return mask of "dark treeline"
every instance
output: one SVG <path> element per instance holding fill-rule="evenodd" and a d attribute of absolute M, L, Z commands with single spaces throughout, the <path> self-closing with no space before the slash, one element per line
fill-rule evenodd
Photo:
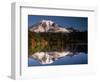
<path fill-rule="evenodd" d="M 51 32 L 43 33 L 35 33 L 38 34 L 43 38 L 46 40 L 53 41 L 61 40 L 66 42 L 64 43 L 87 43 L 87 31 L 83 32 L 78 32 L 64 33 L 55 33 Z"/>
<path fill-rule="evenodd" d="M 79 52 L 83 52 L 87 53 L 87 47 L 88 45 L 87 44 L 88 42 L 87 37 L 88 39 L 87 35 L 87 31 L 82 32 L 78 32 L 64 33 L 65 32 L 61 33 L 49 32 L 45 32 L 41 33 L 43 32 L 38 33 L 32 32 L 29 31 L 28 34 L 28 44 L 29 54 L 36 53 L 34 52 L 41 51 L 64 51 Z"/>

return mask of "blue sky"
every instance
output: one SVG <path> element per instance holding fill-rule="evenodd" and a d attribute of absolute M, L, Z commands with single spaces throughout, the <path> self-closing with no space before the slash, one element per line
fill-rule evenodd
<path fill-rule="evenodd" d="M 34 24 L 37 24 L 39 21 L 44 20 L 51 20 L 60 25 L 64 27 L 72 27 L 76 29 L 82 30 L 84 30 L 82 31 L 87 30 L 88 26 L 88 18 L 86 17 L 71 17 L 65 16 L 67 17 L 61 16 L 49 16 L 35 15 L 28 15 L 28 27 Z"/>

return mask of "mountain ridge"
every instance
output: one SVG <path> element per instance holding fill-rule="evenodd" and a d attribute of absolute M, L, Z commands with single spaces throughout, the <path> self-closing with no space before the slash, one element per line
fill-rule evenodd
<path fill-rule="evenodd" d="M 41 20 L 41 21 L 37 23 L 32 25 L 32 26 L 29 27 L 29 31 L 34 32 L 63 32 L 70 33 L 74 31 L 74 32 L 78 32 L 80 30 L 77 30 L 71 27 L 72 28 L 66 28 L 58 24 L 51 20 Z"/>

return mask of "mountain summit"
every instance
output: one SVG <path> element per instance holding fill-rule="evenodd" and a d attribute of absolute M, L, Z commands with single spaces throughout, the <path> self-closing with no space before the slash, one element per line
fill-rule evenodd
<path fill-rule="evenodd" d="M 41 20 L 38 24 L 32 25 L 33 26 L 29 27 L 29 31 L 34 32 L 63 32 L 70 33 L 72 31 L 68 29 L 61 26 L 50 20 Z"/>

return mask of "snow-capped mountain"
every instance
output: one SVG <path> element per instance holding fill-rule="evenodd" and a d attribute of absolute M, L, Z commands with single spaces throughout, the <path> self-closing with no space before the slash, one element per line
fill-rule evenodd
<path fill-rule="evenodd" d="M 34 32 L 65 32 L 69 33 L 73 31 L 70 29 L 70 30 L 66 28 L 62 27 L 54 22 L 50 20 L 43 20 L 41 21 L 40 22 L 36 24 L 31 26 L 30 28 L 29 26 L 29 31 Z"/>

